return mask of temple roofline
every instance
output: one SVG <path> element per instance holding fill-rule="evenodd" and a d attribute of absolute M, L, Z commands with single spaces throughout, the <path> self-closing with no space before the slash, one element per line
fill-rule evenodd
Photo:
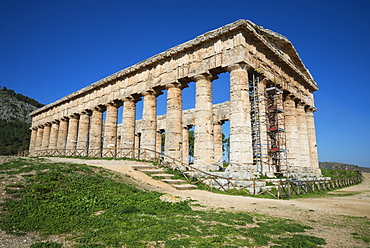
<path fill-rule="evenodd" d="M 60 99 L 30 113 L 30 116 L 34 116 L 44 111 L 76 97 L 100 87 L 107 83 L 144 68 L 179 53 L 229 32 L 244 28 L 248 31 L 252 33 L 272 51 L 284 61 L 289 66 L 304 79 L 314 92 L 319 89 L 310 73 L 304 65 L 292 44 L 286 37 L 275 32 L 259 26 L 248 20 L 241 19 L 234 22 L 203 34 L 193 39 L 162 52 L 136 64 L 115 73 L 83 88 Z M 278 49 L 266 38 L 274 37 L 285 45 L 287 45 L 289 49 L 289 56 L 293 58 L 294 62 L 284 57 Z"/>

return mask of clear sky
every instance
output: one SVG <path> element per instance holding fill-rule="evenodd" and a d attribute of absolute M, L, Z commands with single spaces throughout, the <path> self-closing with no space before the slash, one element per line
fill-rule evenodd
<path fill-rule="evenodd" d="M 53 102 L 98 80 L 193 38 L 204 33 L 240 19 L 246 19 L 285 36 L 292 42 L 306 67 L 310 70 L 320 89 L 314 93 L 318 110 L 315 114 L 319 157 L 319 161 L 335 161 L 370 167 L 369 132 L 370 116 L 369 112 L 370 102 L 370 48 L 370 0 L 311 0 L 307 1 L 279 0 L 237 0 L 189 0 L 185 1 L 167 0 L 128 1 L 96 0 L 65 0 L 61 1 L 19 0 L 0 0 L 0 84 L 45 104 Z M 214 93 L 227 100 L 228 96 L 222 94 L 226 91 L 216 87 Z M 191 101 L 192 86 L 184 91 L 188 97 L 185 101 Z M 159 100 L 164 101 L 165 97 L 161 96 Z"/>

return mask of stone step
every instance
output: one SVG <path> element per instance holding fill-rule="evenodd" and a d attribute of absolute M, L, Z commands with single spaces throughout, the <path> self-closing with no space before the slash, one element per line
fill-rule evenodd
<path fill-rule="evenodd" d="M 141 169 L 140 171 L 151 174 L 161 174 L 165 172 L 165 171 L 161 169 L 157 169 L 155 168 L 153 169 Z"/>
<path fill-rule="evenodd" d="M 159 177 L 165 179 L 170 179 L 175 175 L 171 174 L 168 174 L 164 173 L 162 174 L 155 174 L 156 177 Z"/>
<path fill-rule="evenodd" d="M 152 165 L 133 165 L 132 168 L 135 169 L 139 170 L 148 169 L 156 169 L 156 167 Z"/>
<path fill-rule="evenodd" d="M 170 185 L 179 190 L 183 190 L 196 189 L 197 187 L 196 185 L 188 184 L 172 184 L 174 185 Z"/>
<path fill-rule="evenodd" d="M 187 181 L 179 179 L 163 179 L 162 181 L 172 185 L 173 184 L 186 184 L 187 182 Z"/>

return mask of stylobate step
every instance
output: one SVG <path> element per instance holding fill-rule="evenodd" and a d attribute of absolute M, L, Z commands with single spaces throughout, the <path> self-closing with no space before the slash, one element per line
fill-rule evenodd
<path fill-rule="evenodd" d="M 171 174 L 161 173 L 163 174 L 155 174 L 155 176 L 161 178 L 166 179 L 170 179 L 175 175 Z"/>
<path fill-rule="evenodd" d="M 140 170 L 140 171 L 151 174 L 157 174 L 164 173 L 165 171 L 161 169 L 144 169 Z"/>
<path fill-rule="evenodd" d="M 188 184 L 172 184 L 174 185 L 170 185 L 179 190 L 183 190 L 196 189 L 197 187 L 196 185 Z"/>
<path fill-rule="evenodd" d="M 169 184 L 183 184 L 187 183 L 187 181 L 179 179 L 164 179 L 161 181 L 163 181 Z"/>
<path fill-rule="evenodd" d="M 131 167 L 138 170 L 149 169 L 153 169 L 158 168 L 152 165 L 134 165 Z"/>

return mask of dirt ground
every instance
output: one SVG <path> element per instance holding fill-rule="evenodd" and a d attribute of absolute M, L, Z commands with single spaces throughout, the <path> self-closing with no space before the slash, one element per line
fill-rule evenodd
<path fill-rule="evenodd" d="M 306 233 L 326 239 L 327 244 L 323 247 L 369 247 L 369 245 L 359 239 L 355 238 L 356 234 L 360 232 L 370 235 L 370 223 L 368 218 L 370 218 L 370 173 L 364 173 L 364 180 L 361 184 L 334 191 L 327 196 L 323 196 L 315 198 L 306 198 L 286 200 L 254 198 L 252 197 L 225 195 L 199 190 L 177 190 L 167 184 L 149 177 L 143 173 L 133 169 L 131 166 L 137 164 L 145 164 L 142 162 L 122 161 L 112 160 L 84 160 L 64 158 L 47 158 L 55 162 L 65 162 L 78 163 L 102 167 L 110 170 L 128 175 L 133 178 L 140 187 L 147 189 L 170 194 L 174 196 L 179 196 L 185 199 L 190 199 L 194 200 L 206 209 L 223 209 L 229 211 L 243 211 L 266 215 L 291 219 L 314 228 Z M 6 243 L 6 238 L 2 238 L 5 234 L 0 231 L 0 247 L 11 247 L 1 245 Z M 28 246 L 13 246 L 16 247 L 30 247 Z"/>

